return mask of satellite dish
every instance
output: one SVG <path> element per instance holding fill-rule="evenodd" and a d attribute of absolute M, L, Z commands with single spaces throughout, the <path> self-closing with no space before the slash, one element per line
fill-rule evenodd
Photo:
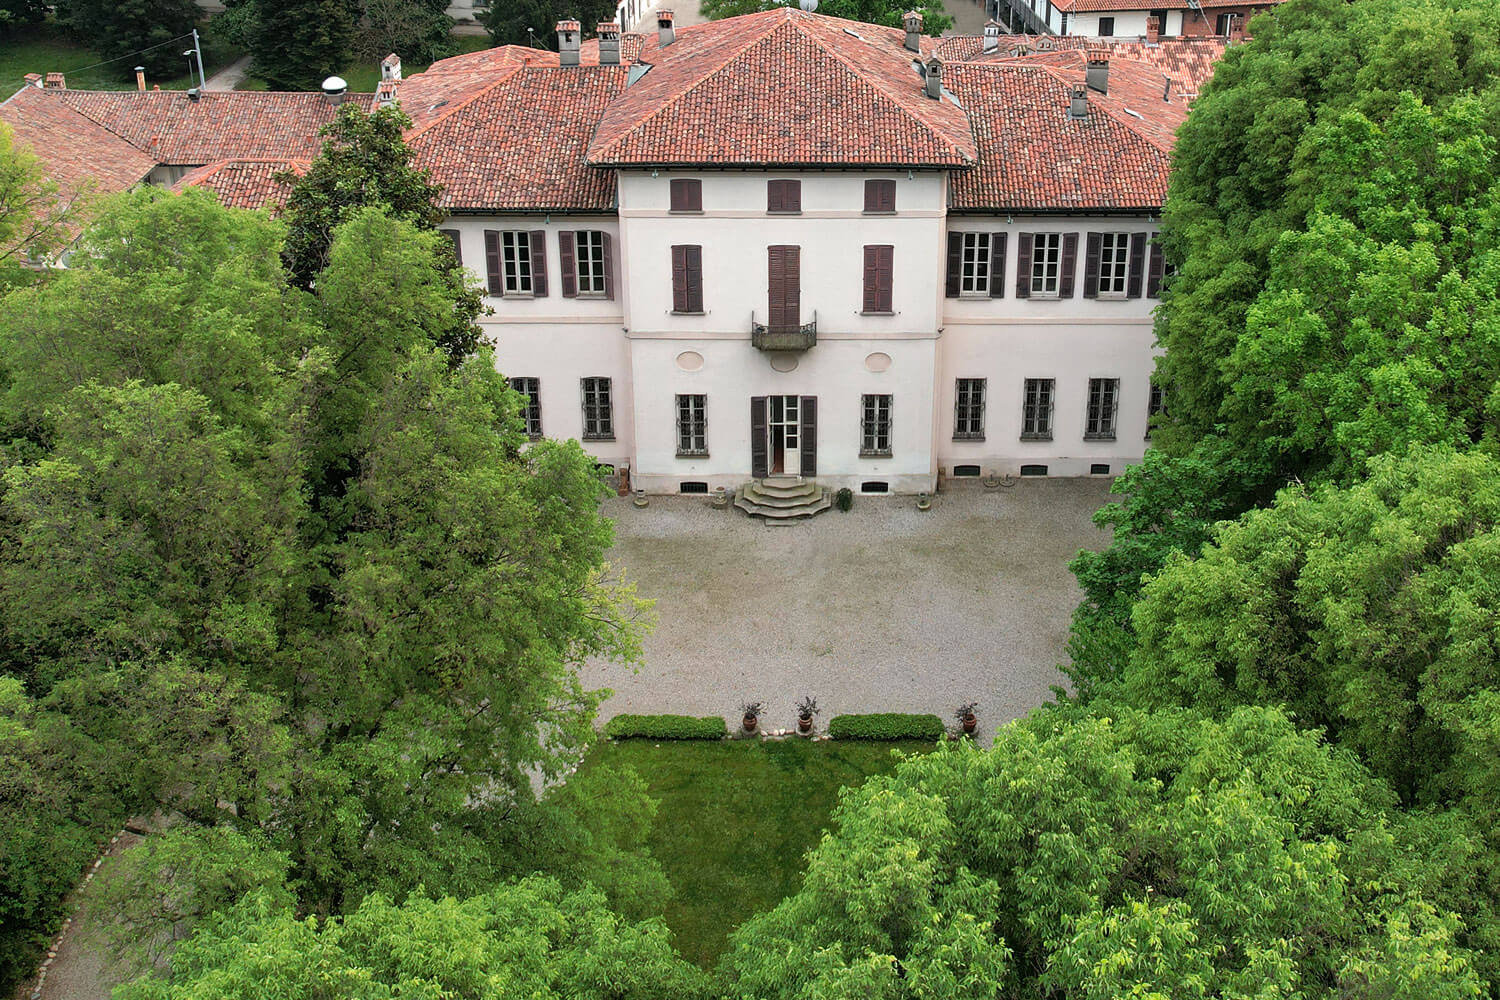
<path fill-rule="evenodd" d="M 814 12 L 817 8 L 819 4 L 819 0 L 799 0 L 799 5 L 802 10 L 806 12 Z"/>

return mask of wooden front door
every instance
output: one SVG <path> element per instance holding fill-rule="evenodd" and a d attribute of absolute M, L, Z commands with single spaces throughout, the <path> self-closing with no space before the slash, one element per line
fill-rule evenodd
<path fill-rule="evenodd" d="M 770 475 L 797 476 L 801 474 L 801 443 L 800 398 L 794 395 L 769 397 L 768 449 Z"/>

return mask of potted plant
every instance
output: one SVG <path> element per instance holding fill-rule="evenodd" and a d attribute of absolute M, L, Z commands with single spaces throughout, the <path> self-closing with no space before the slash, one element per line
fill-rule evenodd
<path fill-rule="evenodd" d="M 819 711 L 816 701 L 809 696 L 805 696 L 797 702 L 798 716 L 798 734 L 807 735 L 811 733 L 813 726 L 813 718 Z"/>
<path fill-rule="evenodd" d="M 744 732 L 751 733 L 756 730 L 759 716 L 763 709 L 763 702 L 743 703 L 742 709 L 743 714 L 742 725 Z"/>
<path fill-rule="evenodd" d="M 975 711 L 977 705 L 976 701 L 959 705 L 955 711 L 954 716 L 959 723 L 964 734 L 971 735 L 975 732 L 977 725 L 977 718 Z"/>

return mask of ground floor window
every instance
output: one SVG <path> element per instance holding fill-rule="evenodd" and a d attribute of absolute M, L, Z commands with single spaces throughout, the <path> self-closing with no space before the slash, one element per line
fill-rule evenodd
<path fill-rule="evenodd" d="M 956 380 L 955 397 L 955 417 L 954 440 L 984 440 L 984 413 L 986 380 L 982 378 L 960 378 Z"/>
<path fill-rule="evenodd" d="M 1088 403 L 1084 438 L 1096 440 L 1113 440 L 1116 436 L 1116 420 L 1119 384 L 1119 380 L 1112 378 L 1090 378 L 1089 383 Z"/>
<path fill-rule="evenodd" d="M 1021 438 L 1027 440 L 1050 440 L 1052 436 L 1052 423 L 1055 380 L 1048 378 L 1029 378 L 1024 381 L 1023 416 Z"/>
<path fill-rule="evenodd" d="M 610 440 L 614 438 L 612 411 L 612 390 L 611 379 L 607 377 L 588 377 L 581 380 L 583 417 L 583 432 L 582 437 L 586 440 Z"/>
<path fill-rule="evenodd" d="M 1153 380 L 1150 385 L 1148 405 L 1146 439 L 1150 440 L 1152 420 L 1165 413 L 1165 400 L 1162 386 Z"/>
<path fill-rule="evenodd" d="M 706 396 L 701 394 L 678 394 L 676 398 L 677 420 L 677 456 L 703 457 L 708 454 L 706 439 Z"/>
<path fill-rule="evenodd" d="M 518 377 L 509 379 L 510 387 L 525 398 L 521 413 L 526 433 L 532 440 L 542 437 L 542 429 L 539 396 L 539 379 L 530 377 Z"/>
<path fill-rule="evenodd" d="M 860 456 L 865 457 L 888 457 L 892 454 L 891 433 L 891 410 L 892 396 L 887 394 L 864 394 L 861 400 L 861 437 Z"/>

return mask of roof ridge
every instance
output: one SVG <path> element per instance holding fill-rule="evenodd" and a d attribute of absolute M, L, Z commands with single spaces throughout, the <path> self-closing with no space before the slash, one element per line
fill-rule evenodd
<path fill-rule="evenodd" d="M 763 12 L 769 25 L 767 29 L 754 35 L 743 45 L 731 52 L 715 67 L 702 75 L 690 86 L 671 95 L 669 99 L 658 103 L 651 112 L 633 121 L 600 149 L 586 149 L 585 160 L 591 160 L 605 155 L 610 146 L 617 146 L 629 135 L 676 104 L 714 78 L 739 57 L 753 46 L 762 42 L 781 27 L 790 23 L 790 8 L 779 8 L 786 16 L 776 19 L 777 9 L 743 16 L 753 19 Z M 704 22 L 704 25 L 695 25 L 689 27 L 700 27 L 720 22 Z"/>
<path fill-rule="evenodd" d="M 878 90 L 905 115 L 933 135 L 965 161 L 972 162 L 975 158 L 970 156 L 947 136 L 912 110 L 906 107 L 900 98 L 885 87 L 883 78 L 877 77 L 873 79 L 848 60 L 837 47 L 822 44 L 808 32 L 802 29 L 800 25 L 812 23 L 812 16 L 801 18 L 790 17 L 791 11 L 788 7 L 788 22 L 798 26 L 798 30 L 844 66 L 857 78 Z M 959 105 L 959 109 L 963 111 L 965 124 L 972 137 L 972 125 L 969 121 L 968 112 Z M 922 61 L 921 52 L 909 53 L 918 61 Z M 861 42 L 865 41 L 863 37 L 855 35 Z M 884 26 L 868 25 L 879 28 Z M 942 101 L 941 94 L 937 100 Z"/>
<path fill-rule="evenodd" d="M 487 94 L 497 87 L 505 83 L 527 66 L 527 62 L 521 64 L 513 66 L 496 79 L 455 102 L 449 102 L 451 106 L 441 113 L 420 126 L 415 126 L 405 134 L 404 139 L 409 143 L 452 115 L 466 108 L 481 97 Z M 397 95 L 398 105 L 400 89 L 398 86 Z M 439 73 L 439 77 L 447 74 Z"/>

